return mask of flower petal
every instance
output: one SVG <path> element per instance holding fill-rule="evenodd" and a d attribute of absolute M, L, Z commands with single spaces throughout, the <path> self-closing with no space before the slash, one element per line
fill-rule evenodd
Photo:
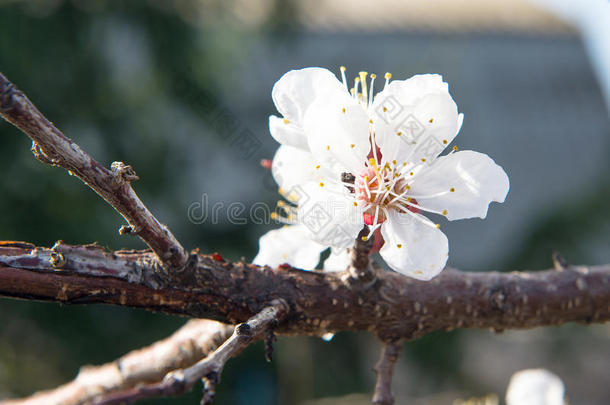
<path fill-rule="evenodd" d="M 302 127 L 303 118 L 309 106 L 320 94 L 324 94 L 328 91 L 339 90 L 345 91 L 342 84 L 333 73 L 326 69 L 315 67 L 296 70 L 292 70 L 284 74 L 275 84 L 272 91 L 272 97 L 277 109 L 286 119 L 300 127 Z"/>
<path fill-rule="evenodd" d="M 393 81 L 381 92 L 376 96 L 371 113 L 373 117 L 377 143 L 386 161 L 396 160 L 400 162 L 418 162 L 422 159 L 431 159 L 437 156 L 453 139 L 458 133 L 463 117 L 458 115 L 457 107 L 449 92 L 447 83 L 443 82 L 441 75 L 417 75 L 403 81 L 397 80 Z"/>
<path fill-rule="evenodd" d="M 321 182 L 319 183 L 310 183 L 304 186 L 298 204 L 298 221 L 308 228 L 310 237 L 317 242 L 327 246 L 342 248 L 353 246 L 356 237 L 364 225 L 362 211 L 359 203 L 354 204 L 355 200 L 346 187 L 339 185 L 334 185 Z"/>
<path fill-rule="evenodd" d="M 283 145 L 287 145 L 299 148 L 308 151 L 309 149 L 306 136 L 302 128 L 286 119 L 285 119 L 272 115 L 269 118 L 269 129 L 272 136 L 276 141 Z"/>
<path fill-rule="evenodd" d="M 316 169 L 317 165 L 312 154 L 296 147 L 285 145 L 281 145 L 275 153 L 272 164 L 272 174 L 279 187 L 286 191 L 290 191 L 293 187 L 313 181 L 320 177 L 320 169 Z"/>
<path fill-rule="evenodd" d="M 284 263 L 300 268 L 308 270 L 314 269 L 320 259 L 320 254 L 326 247 L 319 244 L 308 238 L 308 231 L 303 225 L 294 225 L 292 226 L 286 226 L 279 229 L 271 230 L 261 237 L 259 241 L 259 251 L 252 263 L 259 265 L 266 265 L 274 267 Z"/>
<path fill-rule="evenodd" d="M 380 251 L 381 255 L 390 267 L 396 271 L 419 280 L 430 280 L 442 271 L 445 266 L 448 256 L 448 241 L 445 235 L 436 227 L 424 223 L 425 219 L 417 218 L 418 214 L 403 214 L 389 209 L 387 220 L 381 226 L 381 233 L 385 242 Z"/>
<path fill-rule="evenodd" d="M 342 90 L 328 93 L 311 104 L 305 116 L 304 127 L 311 152 L 321 161 L 335 160 L 341 163 L 347 172 L 358 173 L 363 170 L 368 155 L 371 149 L 369 130 L 369 119 L 363 107 L 343 89 Z"/>
<path fill-rule="evenodd" d="M 510 380 L 506 395 L 506 401 L 507 405 L 564 405 L 564 398 L 565 388 L 563 383 L 559 377 L 547 370 L 543 369 L 526 369 L 513 374 Z"/>
<path fill-rule="evenodd" d="M 439 158 L 430 166 L 422 170 L 411 184 L 411 192 L 422 207 L 441 212 L 447 210 L 446 217 L 450 220 L 478 217 L 485 218 L 487 214 L 489 204 L 493 201 L 504 202 L 509 189 L 509 179 L 503 168 L 496 164 L 488 155 L 473 151 L 460 151 Z"/>
<path fill-rule="evenodd" d="M 349 266 L 351 261 L 349 250 L 346 248 L 331 248 L 331 253 L 329 257 L 324 261 L 323 267 L 325 271 L 342 271 L 346 270 Z"/>

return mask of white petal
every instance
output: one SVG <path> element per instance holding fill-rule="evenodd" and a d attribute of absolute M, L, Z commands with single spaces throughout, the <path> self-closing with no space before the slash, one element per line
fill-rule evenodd
<path fill-rule="evenodd" d="M 354 198 L 344 186 L 339 186 L 326 183 L 309 183 L 302 188 L 302 195 L 299 201 L 298 221 L 307 227 L 313 240 L 324 245 L 340 248 L 353 246 L 356 237 L 364 225 L 364 221 L 360 204 L 354 206 Z"/>
<path fill-rule="evenodd" d="M 506 401 L 507 405 L 564 405 L 564 394 L 565 388 L 563 383 L 559 377 L 547 370 L 543 369 L 529 369 L 517 372 L 511 377 L 506 395 Z"/>
<path fill-rule="evenodd" d="M 446 217 L 450 220 L 478 217 L 485 218 L 487 214 L 489 204 L 493 201 L 504 202 L 509 189 L 509 178 L 502 168 L 493 161 L 488 155 L 472 151 L 461 151 L 439 158 L 416 177 L 411 185 L 411 191 L 421 206 L 441 212 L 447 210 Z M 428 198 L 424 197 L 444 192 L 444 195 Z M 453 188 L 455 192 L 449 192 Z"/>
<path fill-rule="evenodd" d="M 308 151 L 309 149 L 306 136 L 302 128 L 286 119 L 283 119 L 273 115 L 269 117 L 269 129 L 272 136 L 276 141 L 283 145 L 287 145 L 299 148 Z"/>
<path fill-rule="evenodd" d="M 325 248 L 325 247 L 309 239 L 307 230 L 302 225 L 293 225 L 270 231 L 261 237 L 259 241 L 259 251 L 252 263 L 259 265 L 266 265 L 274 267 L 284 263 L 300 268 L 308 270 L 314 269 L 320 259 L 320 254 Z"/>
<path fill-rule="evenodd" d="M 324 261 L 324 267 L 323 265 L 325 271 L 342 271 L 346 270 L 349 266 L 351 261 L 350 256 L 349 250 L 346 248 L 332 248 L 330 256 Z"/>
<path fill-rule="evenodd" d="M 272 174 L 279 187 L 289 192 L 293 187 L 317 180 L 320 176 L 320 169 L 316 169 L 317 165 L 312 154 L 301 149 L 286 145 L 282 145 L 277 150 L 272 163 Z"/>
<path fill-rule="evenodd" d="M 453 139 L 459 131 L 463 117 L 458 115 L 457 107 L 440 75 L 418 75 L 403 81 L 397 80 L 393 81 L 381 92 L 376 96 L 371 113 L 373 117 L 376 135 L 376 141 L 386 161 L 396 160 L 400 162 L 418 162 L 423 158 L 428 160 L 437 156 Z"/>
<path fill-rule="evenodd" d="M 344 86 L 338 80 L 335 75 L 326 69 L 320 68 L 306 68 L 299 70 L 292 70 L 283 75 L 275 84 L 272 91 L 272 97 L 276 107 L 281 114 L 291 122 L 301 127 L 304 115 L 310 104 L 321 94 L 326 92 L 340 89 L 344 91 Z"/>
<path fill-rule="evenodd" d="M 305 115 L 304 126 L 311 152 L 321 161 L 332 159 L 341 163 L 348 172 L 357 173 L 363 170 L 371 147 L 369 133 L 369 118 L 362 106 L 345 91 L 341 90 L 329 93 L 313 102 Z"/>
<path fill-rule="evenodd" d="M 448 241 L 445 235 L 433 225 L 426 224 L 413 215 L 399 213 L 390 209 L 388 218 L 381 227 L 381 233 L 385 242 L 380 251 L 381 255 L 390 267 L 394 270 L 410 277 L 421 280 L 430 280 L 442 271 L 445 266 L 448 256 Z"/>

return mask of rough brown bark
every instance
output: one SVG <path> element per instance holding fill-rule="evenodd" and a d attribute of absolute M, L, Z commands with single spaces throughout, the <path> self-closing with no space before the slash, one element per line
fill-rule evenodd
<path fill-rule="evenodd" d="M 402 341 L 384 343 L 381 352 L 380 358 L 375 367 L 375 369 L 377 376 L 375 388 L 375 393 L 373 399 L 373 405 L 394 405 L 394 397 L 392 391 L 392 384 L 394 367 L 402 348 Z"/>
<path fill-rule="evenodd" d="M 266 307 L 246 322 L 238 325 L 234 329 L 233 334 L 219 347 L 205 358 L 189 367 L 168 373 L 160 383 L 139 386 L 128 390 L 98 397 L 94 402 L 95 405 L 118 405 L 143 399 L 161 396 L 170 396 L 184 393 L 190 391 L 195 384 L 201 379 L 204 384 L 204 392 L 201 405 L 209 405 L 215 397 L 215 387 L 220 381 L 220 377 L 223 369 L 228 360 L 239 353 L 252 342 L 261 339 L 267 331 L 271 331 L 287 316 L 289 309 L 282 299 L 273 301 Z"/>
<path fill-rule="evenodd" d="M 573 322 L 589 323 L 610 321 L 610 266 L 568 266 L 558 255 L 554 259 L 556 269 L 538 272 L 472 273 L 446 269 L 432 281 L 422 282 L 391 272 L 374 269 L 370 262 L 370 245 L 359 238 L 353 250 L 351 266 L 343 273 L 327 273 L 304 271 L 287 266 L 273 268 L 227 262 L 218 255 L 188 254 L 168 229 L 157 220 L 136 195 L 130 183 L 138 178 L 131 167 L 115 161 L 110 170 L 103 167 L 50 123 L 17 88 L 0 73 L 0 115 L 26 133 L 33 140 L 32 151 L 41 162 L 62 167 L 80 178 L 115 208 L 129 223 L 120 233 L 137 234 L 153 251 L 107 251 L 96 245 L 69 246 L 59 242 L 50 249 L 21 242 L 0 241 L 0 296 L 78 304 L 104 303 L 142 308 L 198 318 L 207 318 L 233 324 L 245 322 L 227 342 L 200 361 L 217 341 L 196 328 L 189 329 L 184 341 L 174 336 L 141 352 L 152 353 L 163 347 L 170 354 L 192 343 L 192 351 L 173 359 L 161 356 L 159 361 L 144 365 L 137 352 L 104 366 L 84 370 L 76 380 L 58 389 L 8 404 L 82 404 L 106 394 L 106 403 L 181 392 L 191 387 L 195 380 L 204 377 L 209 389 L 203 401 L 208 400 L 224 363 L 240 349 L 272 328 L 276 333 L 321 335 L 331 332 L 368 330 L 385 343 L 377 368 L 378 376 L 374 401 L 380 404 L 392 404 L 391 376 L 399 348 L 398 341 L 416 339 L 432 331 L 459 328 L 527 328 Z M 218 325 L 217 338 L 226 335 L 227 326 Z M 134 361 L 135 369 L 122 369 L 128 360 Z M 108 391 L 96 385 L 97 381 L 108 382 Z M 67 392 L 78 402 L 63 401 Z M 197 362 L 177 373 L 169 371 Z M 246 327 L 253 328 L 251 336 L 244 332 Z M 138 388 L 135 383 L 155 383 Z M 122 394 L 108 394 L 126 389 Z"/>
<path fill-rule="evenodd" d="M 321 335 L 330 332 L 368 330 L 386 341 L 418 338 L 432 331 L 459 328 L 490 328 L 499 330 L 563 324 L 567 322 L 591 323 L 610 321 L 610 266 L 587 267 L 577 266 L 556 270 L 505 273 L 489 272 L 476 273 L 447 269 L 434 279 L 425 283 L 388 271 L 379 271 L 373 285 L 368 288 L 356 288 L 346 280 L 345 274 L 304 271 L 287 266 L 273 268 L 221 261 L 216 255 L 198 255 L 189 277 L 168 282 L 160 278 L 158 268 L 149 264 L 154 257 L 151 252 L 106 252 L 101 247 L 57 244 L 54 249 L 63 259 L 59 269 L 51 264 L 53 250 L 20 243 L 4 243 L 0 248 L 0 296 L 55 301 L 76 304 L 103 303 L 137 307 L 200 318 L 209 318 L 232 324 L 245 322 L 275 299 L 281 298 L 291 306 L 291 314 L 278 328 L 278 333 Z"/>
<path fill-rule="evenodd" d="M 230 336 L 233 329 L 231 326 L 208 320 L 192 320 L 171 336 L 148 347 L 131 352 L 113 362 L 94 367 L 83 367 L 76 378 L 72 381 L 62 386 L 52 390 L 40 392 L 28 398 L 0 402 L 5 405 L 81 405 L 90 402 L 105 394 L 128 389 L 142 383 L 152 383 L 160 380 L 168 373 L 179 368 L 188 367 L 215 350 Z"/>
<path fill-rule="evenodd" d="M 41 162 L 62 167 L 78 177 L 102 197 L 126 219 L 130 226 L 121 228 L 121 233 L 137 234 L 155 253 L 167 271 L 180 270 L 187 264 L 188 256 L 185 250 L 165 225 L 158 221 L 137 196 L 131 186 L 131 182 L 138 179 L 135 170 L 121 162 L 114 162 L 110 170 L 102 166 L 46 119 L 22 92 L 15 87 L 7 78 L 0 73 L 0 115 L 21 130 L 33 140 L 32 152 Z"/>

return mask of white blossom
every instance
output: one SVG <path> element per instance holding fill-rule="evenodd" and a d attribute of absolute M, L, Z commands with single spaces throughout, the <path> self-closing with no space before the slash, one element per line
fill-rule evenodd
<path fill-rule="evenodd" d="M 283 215 L 274 216 L 281 222 L 299 227 L 301 249 L 296 249 L 287 238 L 292 231 L 270 232 L 284 240 L 285 249 L 269 249 L 268 234 L 262 237 L 257 262 L 271 265 L 280 262 L 298 265 L 306 254 L 313 255 L 307 264 L 317 263 L 319 251 L 305 241 L 313 241 L 323 247 L 331 247 L 342 256 L 332 258 L 329 268 L 348 264 L 347 250 L 364 226 L 368 226 L 368 239 L 379 229 L 384 241 L 380 254 L 393 270 L 418 279 L 429 280 L 444 268 L 448 255 L 448 242 L 439 225 L 422 214 L 431 214 L 451 220 L 486 216 L 491 201 L 503 202 L 509 189 L 509 180 L 504 170 L 485 154 L 472 151 L 457 151 L 456 147 L 443 156 L 438 156 L 450 144 L 461 128 L 463 118 L 440 75 L 417 75 L 409 79 L 390 81 L 391 75 L 386 73 L 384 89 L 374 96 L 375 75 L 371 75 L 367 86 L 367 72 L 361 72 L 350 89 L 342 66 L 342 83 L 327 69 L 309 68 L 287 72 L 274 86 L 271 96 L 282 117 L 270 116 L 269 123 L 271 134 L 281 144 L 273 160 L 272 173 L 286 201 L 278 203 Z"/>
<path fill-rule="evenodd" d="M 543 369 L 526 369 L 513 374 L 510 380 L 506 395 L 506 401 L 507 405 L 563 405 L 565 388 L 563 383 L 559 377 L 547 370 Z"/>

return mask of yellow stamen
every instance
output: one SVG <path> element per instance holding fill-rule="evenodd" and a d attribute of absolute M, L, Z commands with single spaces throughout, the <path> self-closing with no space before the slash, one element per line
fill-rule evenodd
<path fill-rule="evenodd" d="M 368 101 L 368 91 L 366 82 L 366 78 L 368 73 L 364 71 L 360 71 L 362 72 L 359 72 L 360 80 L 362 84 L 362 95 L 364 100 L 367 101 Z"/>

